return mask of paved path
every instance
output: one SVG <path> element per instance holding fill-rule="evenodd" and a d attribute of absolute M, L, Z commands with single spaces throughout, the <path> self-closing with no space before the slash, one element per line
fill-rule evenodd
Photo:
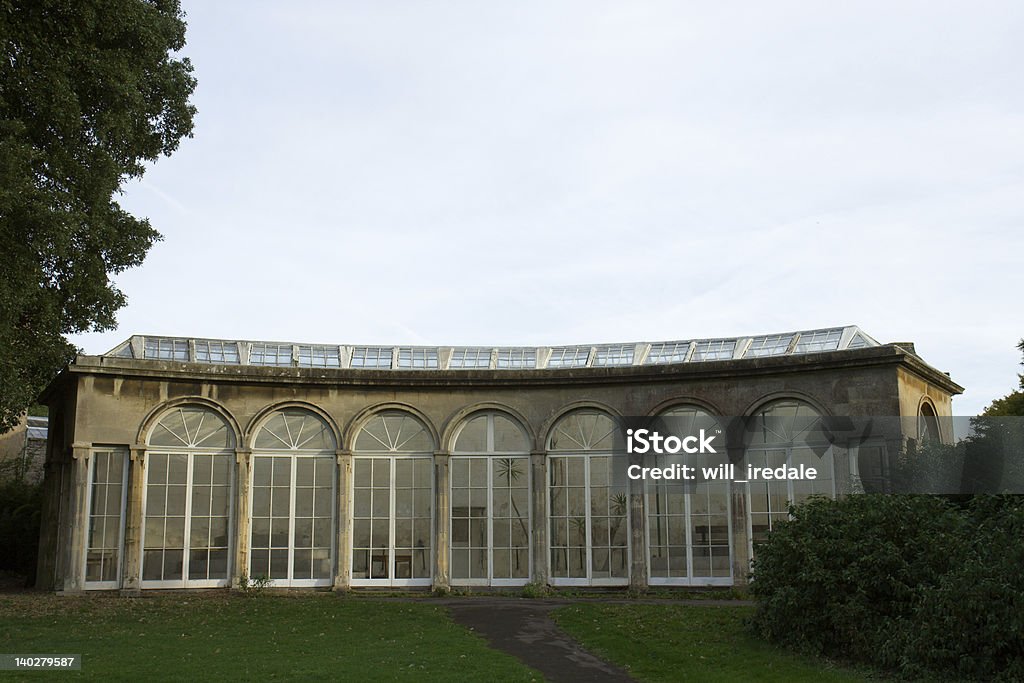
<path fill-rule="evenodd" d="M 624 670 L 600 659 L 587 651 L 556 625 L 549 615 L 550 611 L 567 603 L 562 601 L 470 599 L 445 601 L 455 621 L 483 635 L 494 648 L 513 655 L 529 666 L 539 671 L 550 681 L 572 683 L 583 681 L 624 683 L 634 681 Z"/>

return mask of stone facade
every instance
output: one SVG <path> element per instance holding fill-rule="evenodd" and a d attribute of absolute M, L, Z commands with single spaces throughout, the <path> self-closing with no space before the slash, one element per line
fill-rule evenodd
<path fill-rule="evenodd" d="M 136 352 L 80 357 L 55 380 L 43 397 L 51 412 L 38 581 L 41 588 L 70 592 L 98 588 L 134 591 L 151 587 L 237 586 L 241 576 L 256 576 L 255 545 L 274 567 L 276 547 L 291 568 L 279 585 L 316 585 L 345 590 L 357 585 L 419 586 L 512 585 L 533 582 L 578 585 L 701 585 L 745 583 L 749 567 L 754 497 L 740 484 L 720 489 L 729 530 L 714 572 L 695 569 L 710 556 L 699 540 L 718 527 L 696 521 L 704 511 L 690 499 L 666 525 L 686 523 L 683 541 L 653 541 L 661 522 L 639 482 L 623 493 L 629 512 L 608 503 L 601 514 L 586 512 L 585 547 L 551 537 L 573 532 L 571 514 L 551 509 L 564 483 L 551 471 L 557 455 L 551 436 L 566 416 L 650 416 L 681 407 L 716 416 L 752 416 L 784 401 L 823 416 L 917 416 L 925 402 L 939 416 L 951 415 L 951 397 L 963 389 L 900 344 L 766 357 L 625 366 L 530 369 L 388 369 L 281 367 L 146 358 Z M 457 505 L 453 497 L 464 495 L 454 477 L 474 466 L 456 443 L 469 419 L 495 414 L 520 429 L 523 441 L 513 449 L 529 507 L 499 518 L 499 485 L 495 469 L 464 491 L 487 491 L 488 503 Z M 223 423 L 224 452 L 231 455 L 226 541 L 215 542 L 211 531 L 196 552 L 196 531 L 219 523 L 212 511 L 196 517 L 196 506 L 217 499 L 217 474 L 207 486 L 203 443 L 153 446 L 156 427 L 174 410 L 200 430 Z M 358 439 L 381 414 L 422 426 L 424 445 L 415 455 L 430 466 L 429 489 L 402 488 L 400 482 L 361 484 L 357 479 L 375 467 L 401 477 L 405 453 L 365 452 Z M 297 442 L 274 453 L 259 445 L 260 434 L 282 410 L 294 424 L 325 425 L 324 445 L 315 454 Z M 156 491 L 173 491 L 151 463 L 187 462 L 190 513 L 155 512 Z M 291 510 L 265 514 L 268 526 L 283 521 L 288 531 L 284 544 L 257 539 L 255 497 L 289 495 Z M 852 490 L 858 455 L 840 436 L 827 445 L 837 494 Z M 306 495 L 318 505 L 330 494 L 330 542 L 298 542 L 307 519 L 301 509 Z M 507 577 L 493 568 L 517 553 L 514 542 L 503 540 L 508 518 L 514 535 L 527 527 L 528 571 L 518 564 Z M 403 544 L 397 540 L 418 513 L 399 510 L 406 499 L 429 511 L 430 538 Z M 387 539 L 369 544 L 358 540 L 360 506 L 388 497 L 392 509 L 364 514 Z M 331 481 L 303 485 L 306 454 L 323 459 L 330 454 Z M 881 459 L 898 451 L 909 434 L 903 429 L 878 435 L 873 446 Z M 587 459 L 586 495 L 592 511 L 598 497 L 615 492 L 595 486 L 603 460 Z M 276 461 L 291 487 L 261 481 Z M 465 556 L 492 568 L 474 580 L 463 565 Z M 468 535 L 488 540 L 478 550 L 456 550 Z M 193 544 L 168 530 L 183 516 Z M 582 466 L 586 453 L 569 453 L 557 467 Z M 606 570 L 609 554 L 629 567 L 625 573 Z M 157 550 L 150 541 L 161 523 L 168 540 Z M 182 553 L 191 557 L 191 576 L 179 576 Z M 654 546 L 660 542 L 675 559 L 656 560 Z M 628 541 L 614 540 L 623 531 L 618 515 L 628 520 Z M 480 446 L 476 463 L 496 454 Z M 427 570 L 410 568 L 429 555 Z M 487 523 L 474 532 L 478 512 Z M 317 556 L 328 566 L 317 574 Z"/>

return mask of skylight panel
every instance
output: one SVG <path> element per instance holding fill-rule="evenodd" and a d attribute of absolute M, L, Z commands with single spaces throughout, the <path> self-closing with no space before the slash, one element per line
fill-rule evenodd
<path fill-rule="evenodd" d="M 854 336 L 853 338 L 847 346 L 848 349 L 853 349 L 862 348 L 866 347 L 870 345 L 867 339 L 863 335 L 858 332 Z"/>
<path fill-rule="evenodd" d="M 645 360 L 646 364 L 681 363 L 686 361 L 686 357 L 689 351 L 690 345 L 690 341 L 683 341 L 679 342 L 664 342 L 651 344 L 650 350 Z"/>
<path fill-rule="evenodd" d="M 130 343 L 126 343 L 118 350 L 110 355 L 114 357 L 125 358 L 134 358 L 134 356 L 131 345 Z"/>
<path fill-rule="evenodd" d="M 353 349 L 350 367 L 358 368 L 390 369 L 392 366 L 392 347 L 356 347 Z"/>
<path fill-rule="evenodd" d="M 692 356 L 690 360 L 695 362 L 732 359 L 735 351 L 736 343 L 736 339 L 730 339 L 726 340 L 709 340 L 697 342 Z"/>
<path fill-rule="evenodd" d="M 439 367 L 438 356 L 438 350 L 435 348 L 404 347 L 406 348 L 399 348 L 398 363 L 398 367 L 402 369 L 435 369 Z"/>
<path fill-rule="evenodd" d="M 575 367 L 585 367 L 590 354 L 590 347 L 557 347 L 552 349 L 551 355 L 548 362 L 548 368 Z"/>
<path fill-rule="evenodd" d="M 744 355 L 745 358 L 766 357 L 782 355 L 786 353 L 793 338 L 792 334 L 787 335 L 772 335 L 755 337 Z"/>
<path fill-rule="evenodd" d="M 196 362 L 228 364 L 239 364 L 240 360 L 237 343 L 232 342 L 197 340 L 195 346 Z"/>
<path fill-rule="evenodd" d="M 250 365 L 275 366 L 292 366 L 292 346 L 289 344 L 281 344 L 256 342 L 252 344 L 250 355 Z"/>
<path fill-rule="evenodd" d="M 497 367 L 500 369 L 509 369 L 536 368 L 536 350 L 532 348 L 499 348 L 497 351 Z"/>
<path fill-rule="evenodd" d="M 635 349 L 635 345 L 613 344 L 615 345 L 605 345 L 597 347 L 595 358 L 593 364 L 595 366 L 632 365 Z"/>
<path fill-rule="evenodd" d="M 491 352 L 491 348 L 486 348 L 479 347 L 475 348 L 454 348 L 452 354 L 448 368 L 453 369 L 486 368 L 490 368 Z"/>
<path fill-rule="evenodd" d="M 837 350 L 844 330 L 840 329 L 822 330 L 801 334 L 794 351 L 796 353 L 807 353 Z"/>
<path fill-rule="evenodd" d="M 189 361 L 188 341 L 183 339 L 157 338 L 151 338 L 147 337 L 145 342 L 144 349 L 145 358 L 150 359 L 184 361 Z"/>
<path fill-rule="evenodd" d="M 298 350 L 298 363 L 300 367 L 341 368 L 340 352 L 338 346 L 324 345 L 299 345 Z"/>

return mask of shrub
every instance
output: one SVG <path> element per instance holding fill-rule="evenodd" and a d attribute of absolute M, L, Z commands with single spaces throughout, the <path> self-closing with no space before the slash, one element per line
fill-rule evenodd
<path fill-rule="evenodd" d="M 1024 558 L 1024 505 L 982 499 L 963 507 L 937 497 L 864 495 L 837 500 L 813 499 L 792 509 L 792 519 L 780 525 L 756 551 L 751 589 L 758 602 L 754 625 L 767 639 L 806 651 L 852 659 L 915 676 L 928 672 L 985 678 L 1020 670 L 1022 651 L 1024 581 L 1019 569 Z"/>
<path fill-rule="evenodd" d="M 12 466 L 18 464 L 12 460 L 0 464 L 0 570 L 6 570 L 26 577 L 27 586 L 34 582 L 38 550 L 42 500 L 42 485 L 38 483 L 29 483 L 20 478 Z"/>

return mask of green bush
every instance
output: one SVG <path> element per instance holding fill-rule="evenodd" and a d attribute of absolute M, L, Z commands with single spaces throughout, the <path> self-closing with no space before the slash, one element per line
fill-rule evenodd
<path fill-rule="evenodd" d="M 0 468 L 0 569 L 25 576 L 28 584 L 34 582 L 38 550 L 40 523 L 42 504 L 42 484 L 27 483 L 18 477 L 7 461 Z"/>
<path fill-rule="evenodd" d="M 1024 560 L 1024 507 L 1019 500 L 982 498 L 964 505 L 929 496 L 860 495 L 837 501 L 816 498 L 792 509 L 792 520 L 779 525 L 756 551 L 751 589 L 758 602 L 754 626 L 768 639 L 800 650 L 860 661 L 910 675 L 937 674 L 979 678 L 1013 675 L 1021 670 L 1024 581 L 1020 569 Z"/>

